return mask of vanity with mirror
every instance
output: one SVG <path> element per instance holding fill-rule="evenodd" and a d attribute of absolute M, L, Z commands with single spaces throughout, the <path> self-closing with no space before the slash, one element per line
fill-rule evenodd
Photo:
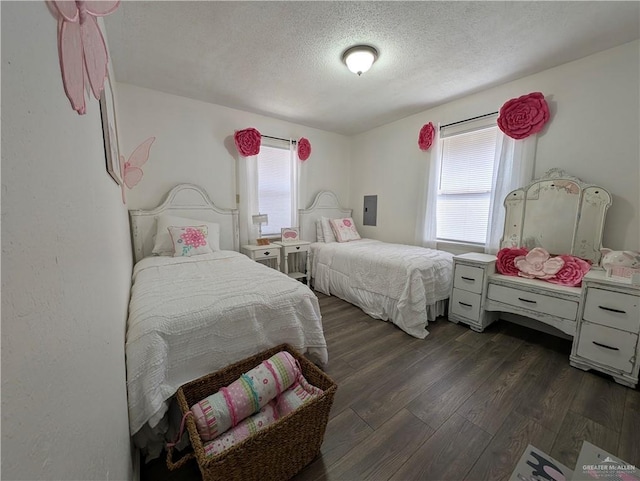
<path fill-rule="evenodd" d="M 488 254 L 470 253 L 454 257 L 454 281 L 449 304 L 449 320 L 468 324 L 471 329 L 480 332 L 497 319 L 515 320 L 531 327 L 574 339 L 571 365 L 585 369 L 596 369 L 610 374 L 619 382 L 632 386 L 638 382 L 638 335 L 640 328 L 639 289 L 629 283 L 607 280 L 599 266 L 605 217 L 608 208 L 611 204 L 611 194 L 600 186 L 587 184 L 559 169 L 553 169 L 526 186 L 509 193 L 505 200 L 505 224 L 501 247 L 525 247 L 529 250 L 539 246 L 553 255 L 567 254 L 589 261 L 593 267 L 583 280 L 582 287 L 571 287 L 523 277 L 503 275 L 496 271 L 496 257 Z"/>

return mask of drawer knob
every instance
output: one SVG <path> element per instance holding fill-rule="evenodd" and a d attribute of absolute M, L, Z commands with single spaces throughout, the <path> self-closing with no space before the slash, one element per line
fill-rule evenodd
<path fill-rule="evenodd" d="M 612 312 L 617 313 L 626 314 L 626 311 L 613 308 L 611 308 L 604 306 L 599 306 L 601 305 L 597 306 L 601 309 Z"/>
<path fill-rule="evenodd" d="M 265 251 L 264 254 L 264 255 L 268 255 L 271 253 L 269 251 Z"/>
<path fill-rule="evenodd" d="M 466 307 L 472 307 L 472 305 L 470 304 L 459 301 L 459 304 Z"/>
<path fill-rule="evenodd" d="M 300 246 L 298 246 L 297 245 L 296 250 L 299 250 L 300 248 Z"/>
<path fill-rule="evenodd" d="M 473 278 L 462 276 L 460 277 L 463 279 L 469 281 L 475 282 L 475 279 Z"/>
<path fill-rule="evenodd" d="M 525 299 L 524 298 L 518 297 L 519 300 L 523 302 L 534 304 L 538 303 L 536 302 L 538 301 Z"/>
<path fill-rule="evenodd" d="M 618 351 L 619 351 L 619 348 L 610 346 L 594 341 L 592 341 L 592 343 L 600 347 L 611 350 Z"/>

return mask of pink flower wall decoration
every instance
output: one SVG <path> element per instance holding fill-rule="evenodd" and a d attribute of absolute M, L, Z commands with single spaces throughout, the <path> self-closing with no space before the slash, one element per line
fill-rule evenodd
<path fill-rule="evenodd" d="M 311 153 L 311 146 L 309 140 L 303 137 L 298 140 L 297 145 L 298 156 L 301 161 L 306 161 L 309 157 Z"/>
<path fill-rule="evenodd" d="M 523 96 L 509 100 L 501 107 L 497 121 L 499 128 L 508 136 L 515 139 L 523 139 L 542 130 L 545 124 L 550 119 L 549 109 L 542 93 L 538 92 L 534 92 Z"/>
<path fill-rule="evenodd" d="M 234 135 L 234 139 L 237 150 L 242 156 L 247 157 L 256 155 L 260 152 L 261 140 L 261 134 L 256 128 L 248 128 L 247 129 L 236 131 Z"/>
<path fill-rule="evenodd" d="M 431 121 L 422 127 L 419 133 L 418 143 L 420 150 L 425 151 L 429 149 L 432 145 L 435 134 L 435 129 Z"/>
<path fill-rule="evenodd" d="M 75 1 L 53 0 L 54 9 L 58 14 L 58 47 L 60 64 L 64 90 L 71 103 L 73 109 L 82 115 L 86 113 L 85 94 L 85 88 L 87 80 L 95 99 L 100 99 L 107 73 L 108 54 L 105 42 L 97 22 L 96 17 L 106 16 L 114 12 L 120 4 L 120 0 L 104 1 Z"/>

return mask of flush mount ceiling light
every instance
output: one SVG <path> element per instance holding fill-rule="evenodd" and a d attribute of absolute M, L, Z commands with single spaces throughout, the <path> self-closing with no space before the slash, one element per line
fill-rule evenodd
<path fill-rule="evenodd" d="M 359 76 L 363 73 L 369 70 L 377 58 L 378 57 L 378 53 L 376 49 L 367 45 L 357 45 L 346 50 L 343 54 L 342 59 L 349 69 L 351 71 Z"/>

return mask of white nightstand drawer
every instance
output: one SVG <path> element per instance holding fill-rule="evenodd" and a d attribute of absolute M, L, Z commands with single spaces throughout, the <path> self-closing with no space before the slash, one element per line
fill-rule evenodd
<path fill-rule="evenodd" d="M 452 293 L 451 304 L 451 313 L 476 321 L 479 321 L 481 298 L 480 294 L 476 294 L 460 289 L 454 288 Z"/>
<path fill-rule="evenodd" d="M 455 269 L 454 286 L 456 288 L 461 289 L 479 294 L 482 292 L 484 271 L 482 268 L 469 266 L 465 265 L 457 264 Z"/>
<path fill-rule="evenodd" d="M 583 321 L 581 325 L 580 337 L 578 341 L 577 354 L 583 358 L 620 370 L 627 373 L 631 373 L 634 367 L 636 346 L 639 337 L 635 334 Z"/>
<path fill-rule="evenodd" d="M 309 244 L 305 245 L 294 245 L 290 246 L 285 244 L 280 244 L 282 247 L 285 254 L 289 254 L 301 252 L 308 252 L 309 248 Z"/>
<path fill-rule="evenodd" d="M 275 246 L 270 247 L 263 249 L 254 251 L 253 256 L 255 260 L 275 258 L 279 256 L 279 248 Z"/>
<path fill-rule="evenodd" d="M 575 321 L 578 307 L 578 302 L 562 299 L 541 294 L 534 293 L 493 284 L 490 283 L 487 298 L 510 305 Z"/>
<path fill-rule="evenodd" d="M 634 295 L 595 288 L 589 288 L 587 291 L 583 318 L 594 323 L 612 327 L 636 333 L 640 330 L 640 298 Z"/>

